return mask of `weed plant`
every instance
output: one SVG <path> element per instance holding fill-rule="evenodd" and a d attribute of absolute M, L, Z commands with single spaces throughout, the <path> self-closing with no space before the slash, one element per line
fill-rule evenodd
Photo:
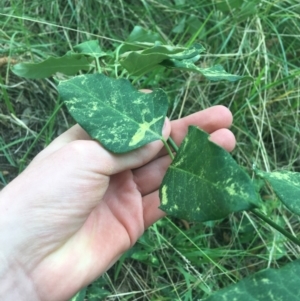
<path fill-rule="evenodd" d="M 10 72 L 10 65 L 16 62 L 29 61 L 37 62 L 51 55 L 62 55 L 76 44 L 91 39 L 98 39 L 103 49 L 115 49 L 129 34 L 136 24 L 160 34 L 166 44 L 188 46 L 197 41 L 208 49 L 201 62 L 203 67 L 221 63 L 229 73 L 254 76 L 254 81 L 242 81 L 237 84 L 209 82 L 200 75 L 161 70 L 149 74 L 134 84 L 139 88 L 163 88 L 168 94 L 171 103 L 169 115 L 175 119 L 214 105 L 221 104 L 229 107 L 235 117 L 232 129 L 236 136 L 237 146 L 233 154 L 234 158 L 249 171 L 255 166 L 266 171 L 281 170 L 300 171 L 300 129 L 299 125 L 300 99 L 299 91 L 300 5 L 297 0 L 277 1 L 227 1 L 147 0 L 125 1 L 90 0 L 50 1 L 1 0 L 0 11 L 0 188 L 4 186 L 20 173 L 33 157 L 61 133 L 70 127 L 74 122 L 58 99 L 55 82 L 51 79 L 41 80 L 20 79 Z M 239 213 L 220 221 L 198 224 L 169 218 L 165 218 L 148 229 L 135 246 L 125 254 L 107 273 L 88 288 L 87 300 L 200 300 L 212 292 L 236 282 L 264 268 L 271 267 L 277 268 L 298 257 L 300 249 L 249 213 Z M 286 225 L 295 235 L 299 233 L 299 218 L 285 211 L 270 189 L 263 191 L 268 216 L 279 225 Z M 104 74 L 111 72 L 109 66 L 102 65 Z"/>

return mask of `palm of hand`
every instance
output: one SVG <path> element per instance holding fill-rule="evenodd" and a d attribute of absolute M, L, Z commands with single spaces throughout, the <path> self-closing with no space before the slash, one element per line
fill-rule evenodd
<path fill-rule="evenodd" d="M 53 220 L 53 216 L 59 216 L 62 208 L 55 206 L 47 209 L 47 216 L 44 216 L 43 231 L 49 219 L 49 227 L 48 236 L 55 238 L 52 243 L 38 240 L 38 248 L 40 261 L 31 274 L 36 283 L 48 283 L 47 287 L 40 285 L 44 290 L 38 294 L 45 296 L 50 295 L 52 300 L 56 299 L 51 288 L 58 287 L 57 296 L 64 295 L 69 298 L 80 287 L 84 287 L 98 276 L 101 270 L 101 274 L 118 259 L 120 255 L 132 246 L 144 230 L 143 207 L 142 196 L 135 182 L 132 170 L 123 171 L 110 177 L 101 175 L 92 171 L 85 170 L 84 175 L 79 174 L 72 177 L 73 184 L 70 191 L 64 190 L 64 194 L 60 193 L 62 195 L 75 195 L 76 199 L 69 198 L 67 206 L 73 207 L 68 213 L 68 217 L 65 221 L 61 218 Z M 62 287 L 61 278 L 66 280 Z"/>
<path fill-rule="evenodd" d="M 120 255 L 132 246 L 145 229 L 143 196 L 139 189 L 136 178 L 133 174 L 144 173 L 139 169 L 134 170 L 128 169 L 109 176 L 103 174 L 102 164 L 96 165 L 99 155 L 95 152 L 99 151 L 100 146 L 95 141 L 75 141 L 50 154 L 38 156 L 23 174 L 16 180 L 23 184 L 25 179 L 31 177 L 37 180 L 31 183 L 31 187 L 23 187 L 35 194 L 26 196 L 22 202 L 27 203 L 32 210 L 23 215 L 24 219 L 21 223 L 26 224 L 26 235 L 21 238 L 15 248 L 23 251 L 16 256 L 22 257 L 22 264 L 37 287 L 44 288 L 38 292 L 40 296 L 51 296 L 51 300 L 58 300 L 62 295 L 69 299 L 78 289 L 87 285 L 101 274 L 118 259 Z M 158 201 L 157 193 L 150 193 L 157 188 L 155 181 L 144 192 L 150 196 L 151 201 Z M 46 186 L 53 191 L 45 198 L 37 198 L 36 195 L 41 195 Z M 62 169 L 52 178 L 61 162 L 65 165 Z M 42 185 L 38 184 L 41 170 L 44 170 Z M 31 221 L 41 221 L 37 224 L 32 224 Z M 53 287 L 59 288 L 53 292 Z M 23 210 L 19 207 L 16 211 Z M 147 226 L 150 221 L 146 221 Z"/>

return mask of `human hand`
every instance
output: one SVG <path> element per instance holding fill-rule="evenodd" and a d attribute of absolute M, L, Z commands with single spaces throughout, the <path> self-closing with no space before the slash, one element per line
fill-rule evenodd
<path fill-rule="evenodd" d="M 3 189 L 0 194 L 0 230 L 1 257 L 6 259 L 7 266 L 12 266 L 23 275 L 22 281 L 36 293 L 36 300 L 66 300 L 103 273 L 128 249 L 133 245 L 146 228 L 165 214 L 158 208 L 159 204 L 158 188 L 171 161 L 164 150 L 162 142 L 156 141 L 127 154 L 115 155 L 107 151 L 98 143 L 92 140 L 80 126 L 76 125 L 56 139 L 35 158 L 22 174 Z M 189 125 L 196 125 L 211 134 L 211 140 L 230 151 L 234 148 L 235 138 L 228 128 L 232 121 L 231 113 L 223 106 L 216 106 L 172 122 L 166 121 L 163 132 L 165 139 L 171 134 L 174 141 L 179 145 L 186 133 Z M 27 300 L 34 300 L 24 296 L 20 296 Z"/>

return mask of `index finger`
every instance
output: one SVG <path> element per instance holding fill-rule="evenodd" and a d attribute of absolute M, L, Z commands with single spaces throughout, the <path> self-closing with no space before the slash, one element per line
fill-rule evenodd
<path fill-rule="evenodd" d="M 233 118 L 231 113 L 229 109 L 221 105 L 211 107 L 196 113 L 190 115 L 181 119 L 171 121 L 171 136 L 177 146 L 179 146 L 186 134 L 190 125 L 196 126 L 207 132 L 208 134 L 212 134 L 211 139 L 229 151 L 233 149 L 235 145 L 235 141 L 234 137 L 226 141 L 221 142 L 221 136 L 223 132 L 219 130 L 230 128 Z M 162 149 L 158 155 L 158 157 L 166 154 L 166 150 Z"/>

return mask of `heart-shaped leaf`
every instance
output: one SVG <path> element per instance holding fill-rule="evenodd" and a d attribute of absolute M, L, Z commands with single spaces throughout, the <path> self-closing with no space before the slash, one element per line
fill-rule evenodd
<path fill-rule="evenodd" d="M 223 218 L 233 212 L 251 209 L 260 205 L 260 200 L 256 192 L 255 187 L 247 173 L 242 169 L 224 149 L 208 140 L 208 134 L 193 126 L 189 128 L 188 134 L 183 141 L 175 158 L 167 171 L 160 188 L 161 209 L 170 215 L 190 221 L 196 221 L 201 222 Z"/>
<path fill-rule="evenodd" d="M 271 184 L 274 191 L 283 204 L 295 214 L 300 215 L 300 173 L 287 171 L 267 172 L 260 171 L 255 169 L 256 174 L 264 179 Z"/>
<path fill-rule="evenodd" d="M 67 75 L 75 75 L 78 71 L 83 70 L 89 70 L 91 61 L 94 60 L 83 55 L 83 54 L 69 53 L 61 57 L 50 57 L 43 61 L 39 63 L 20 63 L 13 66 L 12 69 L 13 73 L 19 76 L 32 79 L 36 79 L 49 77 L 53 75 L 57 72 L 63 73 Z"/>
<path fill-rule="evenodd" d="M 122 153 L 130 151 L 156 140 L 162 139 L 162 129 L 167 111 L 168 107 L 168 101 L 167 96 L 163 90 L 159 89 L 149 94 L 146 94 L 138 91 L 132 86 L 128 80 L 122 79 L 112 79 L 107 77 L 102 74 L 92 74 L 88 75 L 78 76 L 66 81 L 61 82 L 58 87 L 59 94 L 65 102 L 70 113 L 73 117 L 89 134 L 93 138 L 100 141 L 103 146 L 114 153 Z"/>
<path fill-rule="evenodd" d="M 218 291 L 204 300 L 207 301 L 227 301 L 231 300 L 264 301 L 284 301 L 299 300 L 300 296 L 300 290 L 299 286 L 300 276 L 300 260 L 296 260 L 277 270 L 273 269 L 267 269 L 257 273 L 223 289 Z"/>

